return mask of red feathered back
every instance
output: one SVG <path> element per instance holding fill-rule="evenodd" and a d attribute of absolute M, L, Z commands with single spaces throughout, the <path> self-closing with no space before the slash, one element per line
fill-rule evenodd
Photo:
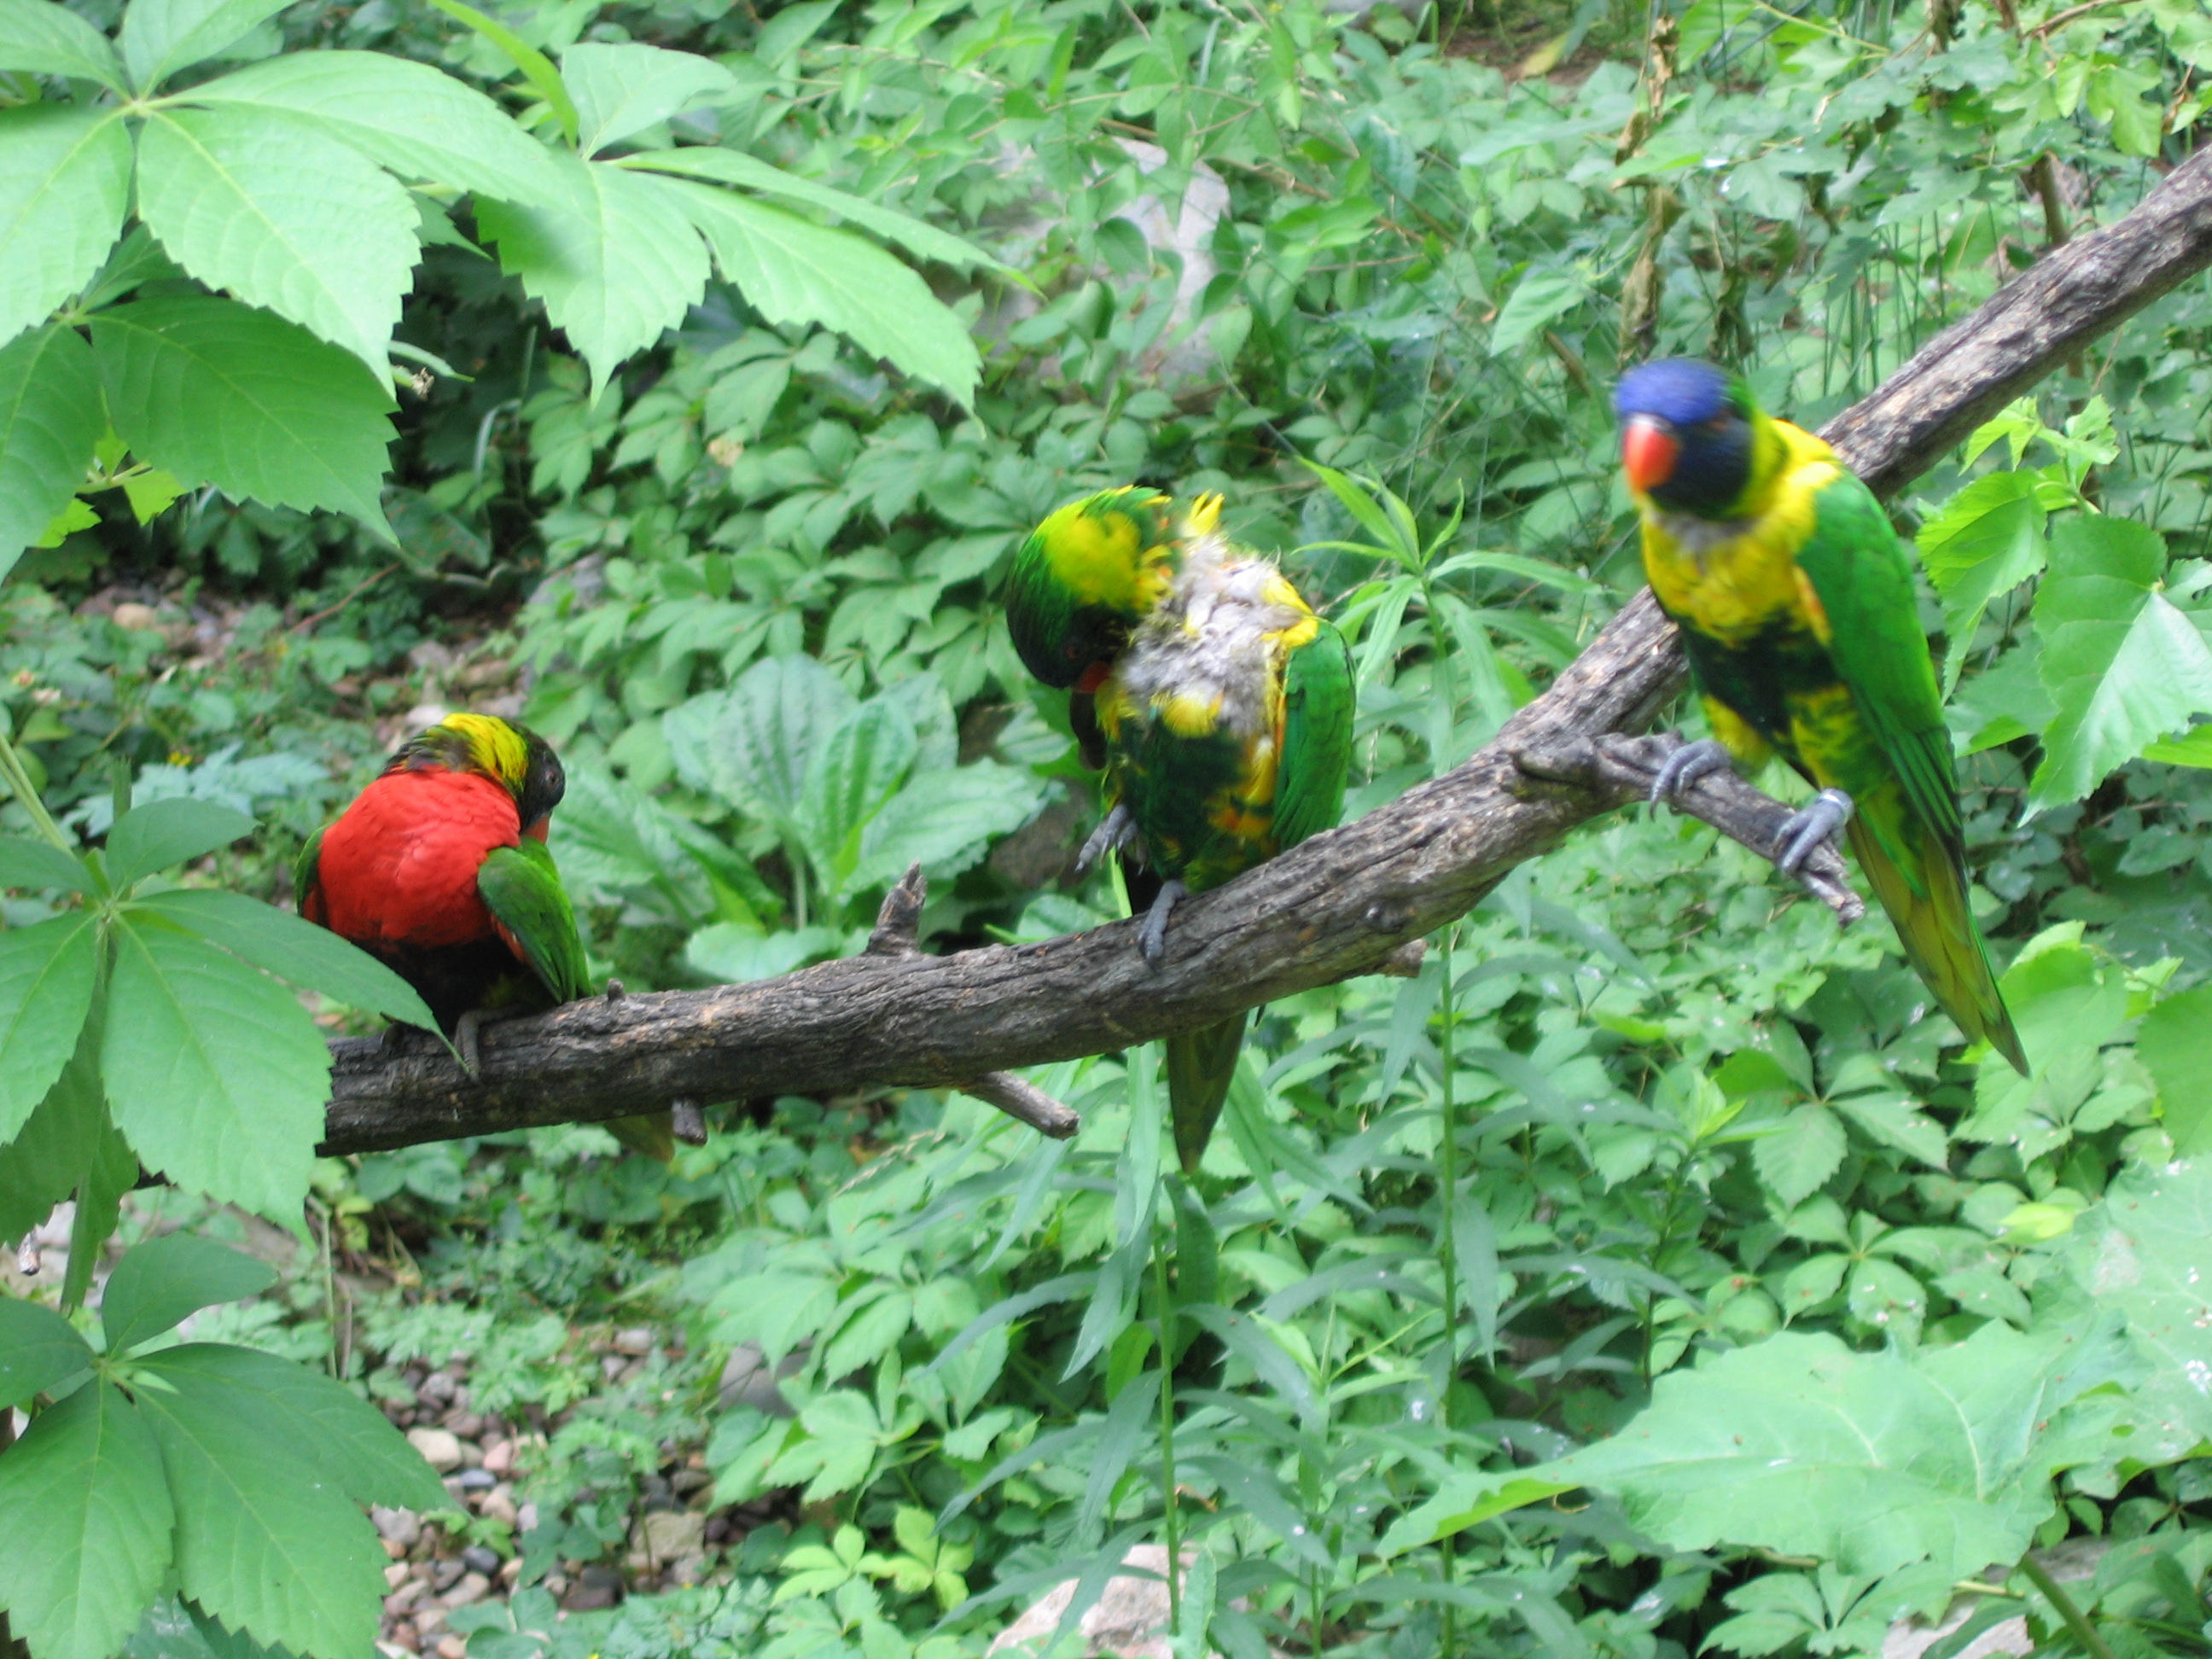
<path fill-rule="evenodd" d="M 495 924 L 477 889 L 478 870 L 492 849 L 518 845 L 521 829 L 514 799 L 502 786 L 482 775 L 429 768 L 392 772 L 374 781 L 324 835 L 317 861 L 316 890 L 302 913 L 359 945 L 428 948 L 469 944 L 495 937 Z"/>

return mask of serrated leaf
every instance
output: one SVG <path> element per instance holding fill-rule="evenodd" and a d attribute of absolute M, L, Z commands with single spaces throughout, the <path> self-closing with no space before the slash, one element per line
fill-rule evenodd
<path fill-rule="evenodd" d="M 461 21 L 507 56 L 554 113 L 564 137 L 572 144 L 577 140 L 579 124 L 576 110 L 559 74 L 550 59 L 501 22 L 461 0 L 430 0 L 437 9 Z"/>
<path fill-rule="evenodd" d="M 179 890 L 141 898 L 131 909 L 161 915 L 295 985 L 323 992 L 348 1006 L 428 1030 L 436 1029 L 435 1017 L 414 988 L 380 960 L 323 928 L 239 894 L 213 890 Z"/>
<path fill-rule="evenodd" d="M 348 513 L 387 541 L 392 539 L 379 500 L 392 430 L 384 416 L 390 398 L 352 355 L 276 316 L 226 300 L 187 297 L 139 301 L 100 312 L 90 319 L 100 374 L 117 427 L 134 453 L 194 484 L 209 482 L 234 498 Z"/>
<path fill-rule="evenodd" d="M 145 1363 L 169 1381 L 188 1374 L 214 1387 L 227 1389 L 246 1402 L 269 1437 L 289 1441 L 303 1471 L 330 1483 L 356 1503 L 425 1510 L 450 1504 L 450 1495 L 423 1458 L 380 1412 L 337 1382 L 289 1360 L 257 1350 L 222 1344 L 191 1344 L 161 1352 Z"/>
<path fill-rule="evenodd" d="M 171 73 L 217 55 L 284 7 L 289 0 L 131 0 L 125 12 L 120 37 L 123 57 L 135 87 L 141 92 L 149 91 Z"/>
<path fill-rule="evenodd" d="M 97 975 L 99 930 L 94 916 L 78 911 L 26 927 L 0 931 L 0 1143 L 13 1139 L 54 1083 L 74 1052 L 90 1006 Z"/>
<path fill-rule="evenodd" d="M 687 180 L 671 180 L 665 187 L 679 194 L 684 210 L 708 240 L 723 274 L 767 319 L 776 325 L 817 324 L 847 336 L 863 349 L 945 391 L 965 405 L 971 401 L 981 368 L 969 331 L 911 269 L 878 246 L 845 231 L 819 226 L 761 202 Z"/>
<path fill-rule="evenodd" d="M 264 1262 L 190 1234 L 176 1232 L 143 1241 L 127 1252 L 109 1278 L 101 1303 L 103 1329 L 109 1353 L 118 1353 L 167 1331 L 200 1308 L 256 1295 L 276 1280 L 275 1272 Z"/>
<path fill-rule="evenodd" d="M 100 1238 L 111 1224 L 117 1195 L 129 1189 L 139 1170 L 137 1160 L 108 1120 L 97 1063 L 103 1024 L 101 1005 L 96 1000 L 70 1061 L 15 1139 L 0 1146 L 0 1242 L 12 1243 L 48 1215 L 56 1202 L 75 1192 L 78 1196 L 77 1224 Z M 65 1296 L 82 1296 L 97 1249 L 85 1255 L 81 1276 L 79 1253 L 73 1250 L 64 1281 Z"/>
<path fill-rule="evenodd" d="M 11 1295 L 0 1295 L 0 1408 L 15 1408 L 84 1369 L 92 1361 L 93 1351 L 66 1318 L 49 1309 Z"/>
<path fill-rule="evenodd" d="M 0 349 L 0 576 L 11 568 L 24 549 L 33 544 L 82 482 L 106 422 L 93 353 L 72 330 L 52 325 L 17 338 Z"/>
<path fill-rule="evenodd" d="M 546 150 L 481 93 L 429 65 L 379 52 L 347 51 L 286 53 L 190 89 L 195 104 L 251 107 L 297 125 L 304 123 L 404 176 L 514 201 L 560 198 L 562 187 Z"/>
<path fill-rule="evenodd" d="M 139 879 L 218 848 L 254 833 L 255 821 L 248 814 L 210 802 L 187 798 L 170 798 L 139 805 L 112 823 L 105 846 L 106 872 L 111 885 L 118 891 Z"/>
<path fill-rule="evenodd" d="M 177 1508 L 176 1572 L 181 1592 L 228 1625 L 262 1643 L 326 1659 L 374 1659 L 385 1558 L 362 1512 L 321 1466 L 314 1448 L 268 1417 L 263 1398 L 198 1366 L 198 1345 L 165 1351 L 145 1364 L 168 1387 L 143 1390 L 141 1407 L 155 1433 Z"/>
<path fill-rule="evenodd" d="M 985 760 L 955 769 L 923 773 L 890 799 L 861 831 L 859 855 L 846 886 L 851 891 L 895 879 L 911 864 L 920 862 L 932 873 L 948 876 L 977 861 L 991 838 L 1016 830 L 1035 815 L 1047 787 L 1031 773 Z"/>
<path fill-rule="evenodd" d="M 98 273 L 120 232 L 130 195 L 131 141 L 121 114 L 112 107 L 36 103 L 0 112 L 0 242 L 9 252 L 0 266 L 0 342 L 40 323 Z"/>
<path fill-rule="evenodd" d="M 1943 1126 L 1920 1111 L 1912 1099 L 1906 1096 L 1865 1095 L 1836 1099 L 1832 1105 L 1875 1139 L 1899 1149 L 1939 1171 L 1948 1169 L 1948 1139 Z"/>
<path fill-rule="evenodd" d="M 0 888 L 16 888 L 34 890 L 53 890 L 82 893 L 93 891 L 94 884 L 91 873 L 79 859 L 44 841 L 21 836 L 0 836 Z"/>
<path fill-rule="evenodd" d="M 21 1441 L 0 1457 L 0 1603 L 8 1609 L 13 1632 L 39 1659 L 109 1659 L 136 1626 L 169 1568 L 173 1510 L 158 1449 L 146 1421 L 117 1388 L 102 1378 L 77 1390 L 36 1418 Z"/>
<path fill-rule="evenodd" d="M 290 994 L 264 975 L 212 945 L 169 929 L 125 921 L 118 929 L 101 1066 L 115 1121 L 143 1160 L 178 1184 L 279 1220 L 295 1216 L 304 1198 L 313 1149 L 322 1133 L 331 1058 L 319 1031 Z"/>
<path fill-rule="evenodd" d="M 2165 735 L 2189 726 L 2193 714 L 2212 708 L 2212 648 L 2193 621 L 2156 590 L 2167 560 L 2163 538 L 2145 525 L 2098 514 L 2062 520 L 2052 536 L 2050 571 L 2038 593 L 2033 622 L 2045 643 L 2040 673 L 2058 711 L 2043 735 L 2045 756 L 2031 782 L 2030 806 L 2038 811 L 2081 799 L 2112 770 Z"/>
<path fill-rule="evenodd" d="M 2063 1250 L 2074 1276 L 2100 1308 L 2116 1308 L 2125 1318 L 2130 1338 L 2152 1357 L 2149 1376 L 2136 1389 L 2139 1403 L 2166 1431 L 2168 1455 L 2179 1455 L 2212 1437 L 2212 1237 L 2204 1222 L 2212 1211 L 2212 1160 L 2201 1157 L 2187 1162 L 2124 1169 L 2099 1203 L 2078 1214 Z"/>
<path fill-rule="evenodd" d="M 708 58 L 639 43 L 580 43 L 568 48 L 562 58 L 562 77 L 577 107 L 579 150 L 586 156 L 690 108 L 712 100 L 734 101 L 742 92 L 741 83 L 726 68 Z"/>
<path fill-rule="evenodd" d="M 1781 1127 L 1753 1142 L 1753 1157 L 1758 1173 L 1786 1208 L 1793 1208 L 1826 1182 L 1841 1164 L 1846 1146 L 1846 1135 L 1832 1111 L 1823 1104 L 1809 1103 L 1795 1108 L 1782 1120 Z"/>
<path fill-rule="evenodd" d="M 652 345 L 702 297 L 708 270 L 707 252 L 672 193 L 678 186 L 623 169 L 557 153 L 552 158 L 565 190 L 561 199 L 524 204 L 477 203 L 478 228 L 496 243 L 502 269 L 517 276 L 587 362 L 595 390 L 630 356 Z"/>
<path fill-rule="evenodd" d="M 1528 270 L 1504 304 L 1492 325 L 1491 350 L 1502 354 L 1522 344 L 1583 301 L 1590 291 L 1588 283 L 1575 271 L 1540 266 Z"/>
<path fill-rule="evenodd" d="M 827 210 L 919 257 L 964 269 L 982 268 L 1018 277 L 1017 270 L 972 243 L 909 215 L 787 171 L 744 152 L 717 147 L 699 146 L 641 153 L 623 158 L 623 165 L 732 185 Z"/>
<path fill-rule="evenodd" d="M 810 759 L 857 706 L 852 694 L 814 658 L 799 656 L 757 661 L 729 688 L 693 698 L 662 716 L 662 725 L 678 775 L 690 787 L 704 791 L 785 834 L 797 835 Z"/>
<path fill-rule="evenodd" d="M 0 70 L 98 81 L 120 92 L 125 87 L 123 69 L 109 40 L 89 23 L 63 6 L 46 0 L 0 0 Z"/>
<path fill-rule="evenodd" d="M 2148 744 L 2142 752 L 2143 757 L 2160 763 L 2212 769 L 2212 724 L 2200 726 L 2174 739 Z"/>
<path fill-rule="evenodd" d="M 1954 686 L 1988 604 L 2044 568 L 2045 512 L 2037 497 L 2035 475 L 2006 471 L 1977 479 L 1959 492 L 1923 526 L 1917 542 L 1931 580 L 1943 599 L 1947 641 L 1944 685 L 1947 691 Z"/>
<path fill-rule="evenodd" d="M 207 284 L 284 317 L 358 356 L 373 376 L 388 373 L 390 337 L 419 254 L 416 208 L 405 188 L 356 149 L 312 129 L 244 108 L 163 111 L 149 118 L 140 138 L 139 214 L 178 264 Z"/>
<path fill-rule="evenodd" d="M 889 700 L 878 697 L 858 708 L 810 756 L 798 819 L 804 842 L 818 873 L 833 886 L 857 859 L 862 828 L 885 802 L 912 766 L 920 747 L 911 720 Z"/>
<path fill-rule="evenodd" d="M 2203 986 L 2164 1000 L 2143 1016 L 2137 1031 L 2136 1054 L 2157 1084 L 2166 1132 L 2182 1157 L 2212 1152 L 2212 986 Z"/>

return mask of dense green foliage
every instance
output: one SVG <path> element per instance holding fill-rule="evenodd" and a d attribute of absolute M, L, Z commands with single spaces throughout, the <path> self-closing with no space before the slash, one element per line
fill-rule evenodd
<path fill-rule="evenodd" d="M 2039 1629 L 2114 1659 L 2206 1648 L 2204 1213 L 2212 1121 L 2212 377 L 2207 284 L 2169 295 L 1990 426 L 1913 493 L 1960 744 L 1978 896 L 2037 1077 L 1960 1049 L 1876 921 L 1846 933 L 1735 845 L 1671 814 L 1622 813 L 1510 878 L 1404 981 L 1357 980 L 1264 1010 L 1200 1173 L 1164 1177 L 1161 1084 L 1146 1051 L 1043 1070 L 1086 1129 L 1048 1145 L 968 1098 L 902 1091 L 735 1104 L 666 1170 L 577 1129 L 313 1164 L 320 1049 L 283 978 L 365 1012 L 406 1011 L 342 952 L 307 959 L 285 918 L 162 881 L 279 897 L 289 851 L 427 705 L 518 711 L 561 743 L 572 781 L 552 838 L 601 968 L 636 988 L 759 977 L 856 949 L 884 885 L 915 859 L 932 874 L 931 948 L 1065 932 L 1120 911 L 1112 881 L 1062 875 L 1094 806 L 1056 702 L 1023 676 L 994 607 L 1015 539 L 1060 500 L 1126 479 L 1227 490 L 1239 538 L 1285 551 L 1352 641 L 1362 693 L 1352 812 L 1458 762 L 1576 652 L 1638 581 L 1605 392 L 1624 358 L 1686 349 L 1741 363 L 1769 406 L 1811 424 L 1849 403 L 2051 240 L 2138 200 L 2211 100 L 2212 23 L 2181 0 L 2110 9 L 1701 0 L 1680 13 L 1366 15 L 1093 2 L 524 9 L 7 2 L 0 9 L 11 266 L 0 285 L 0 538 L 29 551 L 0 593 L 0 694 L 12 714 L 0 976 L 0 1234 L 80 1193 L 61 1318 L 0 1300 L 5 1398 L 52 1400 L 0 1463 L 5 1538 L 0 1595 L 37 1659 L 112 1650 L 122 1602 L 153 1600 L 135 1654 L 363 1653 L 378 1565 L 346 1496 L 439 1504 L 378 1426 L 318 1384 L 329 1461 L 235 1429 L 243 1378 L 306 1401 L 319 1364 L 404 1415 L 449 1360 L 521 1448 L 512 1518 L 449 1486 L 445 1534 L 519 1561 L 512 1599 L 453 1611 L 477 1656 L 970 1653 L 1045 1585 L 1164 1537 L 1191 1548 L 1184 1652 L 1858 1652 L 1897 1614 L 2073 1532 L 2117 1540 L 2086 1586 L 2011 1579 Z M 81 1300 L 101 1236 L 183 1225 L 247 1243 L 241 1218 L 188 1194 L 257 1209 L 315 1243 L 279 1291 L 170 1324 L 255 1289 L 242 1263 L 139 1244 L 106 1281 L 105 1352 Z M 552 1617 L 592 1567 L 621 1563 L 695 1456 L 720 1535 L 619 1611 Z M 327 1598 L 256 1601 L 264 1546 L 298 1538 Z M 414 90 L 352 124 L 298 118 L 349 76 Z M 154 1078 L 134 1056 L 162 1018 L 210 1074 Z M 267 235 L 180 204 L 210 167 Z M 203 1535 L 218 1475 L 257 1498 L 220 1549 Z M 610 1367 L 605 1333 L 650 1319 L 672 1340 Z M 782 1372 L 774 1393 L 715 1386 L 733 1352 Z M 185 1191 L 133 1197 L 121 1136 Z M 277 189 L 316 159 L 344 188 L 309 203 Z"/>

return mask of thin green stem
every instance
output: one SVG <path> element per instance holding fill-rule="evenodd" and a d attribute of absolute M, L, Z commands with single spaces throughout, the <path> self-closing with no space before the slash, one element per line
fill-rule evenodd
<path fill-rule="evenodd" d="M 1173 1287 L 1162 1242 L 1156 1235 L 1153 1258 L 1158 1316 L 1158 1335 L 1161 1376 L 1159 1395 L 1161 1477 L 1164 1506 L 1164 1522 L 1170 1632 L 1180 1632 L 1181 1586 L 1180 1582 L 1181 1542 L 1174 1443 L 1174 1334 L 1176 1324 Z"/>
<path fill-rule="evenodd" d="M 1438 1155 L 1439 1198 L 1437 1239 L 1443 1293 L 1442 1386 L 1438 1405 L 1440 1419 L 1448 1432 L 1453 1426 L 1452 1392 L 1456 1373 L 1456 1328 L 1461 1296 L 1452 1228 L 1459 1179 L 1454 1085 L 1455 980 L 1453 957 L 1455 924 L 1443 929 L 1439 951 L 1441 974 L 1439 1051 L 1441 1081 L 1439 1103 L 1441 1123 Z M 1455 1609 L 1448 1600 L 1440 1608 L 1440 1653 L 1443 1659 L 1451 1659 L 1455 1649 Z M 1452 1583 L 1455 1564 L 1455 1536 L 1448 1533 L 1439 1542 L 1439 1574 L 1444 1585 Z"/>
<path fill-rule="evenodd" d="M 2022 1556 L 2017 1569 L 2050 1603 L 2092 1659 L 2116 1659 L 2112 1650 L 2095 1629 L 2094 1625 L 2045 1567 L 2030 1554 Z"/>
<path fill-rule="evenodd" d="M 47 812 L 38 788 L 34 786 L 4 730 L 0 730 L 0 781 L 4 781 L 32 819 L 41 836 L 58 848 L 74 856 L 76 849 Z"/>

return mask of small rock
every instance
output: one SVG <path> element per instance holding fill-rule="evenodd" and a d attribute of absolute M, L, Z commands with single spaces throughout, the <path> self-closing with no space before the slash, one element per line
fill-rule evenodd
<path fill-rule="evenodd" d="M 641 1356 L 649 1353 L 653 1348 L 653 1334 L 649 1328 L 639 1327 L 625 1328 L 616 1333 L 612 1340 L 612 1346 L 616 1352 L 630 1356 Z"/>
<path fill-rule="evenodd" d="M 472 663 L 460 672 L 457 680 L 462 688 L 474 691 L 507 684 L 514 678 L 514 669 L 511 664 L 494 659 Z"/>
<path fill-rule="evenodd" d="M 431 1642 L 446 1632 L 446 1610 L 440 1607 L 427 1607 L 415 1616 L 415 1624 L 420 1637 L 426 1642 Z"/>
<path fill-rule="evenodd" d="M 502 1564 L 498 1576 L 502 1585 L 511 1590 L 518 1581 L 523 1565 L 520 1556 L 510 1559 Z"/>
<path fill-rule="evenodd" d="M 718 1385 L 718 1403 L 723 1411 L 731 1411 L 740 1406 L 750 1407 L 769 1416 L 789 1417 L 796 1414 L 776 1385 L 781 1379 L 797 1373 L 808 1361 L 805 1344 L 787 1356 L 775 1368 L 769 1367 L 759 1345 L 747 1340 L 732 1347 Z"/>
<path fill-rule="evenodd" d="M 526 1502 L 519 1505 L 515 1524 L 520 1531 L 526 1534 L 534 1531 L 538 1528 L 540 1518 L 538 1508 L 535 1502 Z"/>
<path fill-rule="evenodd" d="M 150 606 L 133 601 L 116 605 L 111 618 L 118 628 L 133 632 L 147 631 L 157 627 L 157 612 Z"/>
<path fill-rule="evenodd" d="M 428 1587 L 419 1582 L 411 1580 L 404 1583 L 383 1599 L 384 1612 L 389 1616 L 404 1615 L 422 1598 Z"/>
<path fill-rule="evenodd" d="M 465 1640 L 458 1635 L 448 1634 L 441 1638 L 436 1645 L 436 1650 L 441 1659 L 466 1659 L 466 1644 Z"/>
<path fill-rule="evenodd" d="M 513 1472 L 516 1448 L 514 1441 L 503 1439 L 492 1442 L 484 1446 L 482 1468 L 503 1479 Z"/>
<path fill-rule="evenodd" d="M 696 1511 L 674 1510 L 653 1512 L 644 1515 L 640 1524 L 645 1552 L 657 1565 L 702 1553 L 704 1547 L 706 1516 Z"/>
<path fill-rule="evenodd" d="M 480 1468 L 464 1468 L 455 1478 L 458 1484 L 464 1491 L 488 1491 L 497 1486 L 497 1478 L 489 1470 Z"/>
<path fill-rule="evenodd" d="M 439 1428 L 417 1427 L 408 1431 L 407 1439 L 434 1470 L 442 1474 L 458 1469 L 464 1461 L 460 1440 L 449 1431 Z"/>
<path fill-rule="evenodd" d="M 410 1581 L 410 1574 L 406 1566 L 398 1562 L 385 1570 L 384 1576 L 389 1590 L 396 1590 L 403 1584 Z"/>
<path fill-rule="evenodd" d="M 388 1542 L 397 1544 L 404 1550 L 416 1543 L 422 1535 L 422 1522 L 416 1514 L 407 1510 L 374 1506 L 369 1513 L 380 1535 Z"/>
<path fill-rule="evenodd" d="M 674 1493 L 680 1497 L 687 1497 L 714 1484 L 714 1477 L 703 1469 L 686 1468 L 675 1471 L 669 1478 L 669 1484 Z"/>
<path fill-rule="evenodd" d="M 483 1433 L 486 1419 L 479 1413 L 461 1410 L 458 1410 L 442 1424 L 465 1443 L 478 1440 Z M 465 1455 L 470 1448 L 465 1447 Z M 471 1462 L 479 1461 L 471 1457 Z"/>
<path fill-rule="evenodd" d="M 407 1553 L 407 1547 L 390 1539 L 380 1539 L 380 1546 L 388 1557 L 396 1562 L 404 1560 Z"/>
<path fill-rule="evenodd" d="M 391 1639 L 380 1639 L 376 1644 L 378 1652 L 386 1659 L 404 1659 L 414 1653 L 415 1650 L 396 1640 Z"/>
<path fill-rule="evenodd" d="M 502 1485 L 484 1494 L 478 1506 L 478 1511 L 484 1518 L 503 1522 L 512 1528 L 519 1526 L 520 1516 L 509 1487 Z"/>
<path fill-rule="evenodd" d="M 482 1599 L 489 1590 L 490 1582 L 487 1574 L 472 1571 L 466 1574 L 440 1599 L 448 1610 L 471 1605 Z"/>
<path fill-rule="evenodd" d="M 495 1552 L 483 1545 L 473 1545 L 465 1550 L 462 1556 L 463 1562 L 472 1572 L 487 1575 L 495 1574 L 500 1570 L 501 1559 Z"/>
<path fill-rule="evenodd" d="M 441 1595 L 465 1575 L 467 1569 L 463 1562 L 455 1559 L 441 1561 L 434 1564 L 432 1582 Z"/>
<path fill-rule="evenodd" d="M 1079 1621 L 1079 1632 L 1086 1643 L 1082 1652 L 1097 1659 L 1171 1659 L 1166 1632 L 1169 1607 L 1164 1575 L 1168 1557 L 1163 1546 L 1139 1545 L 1124 1555 L 1123 1565 L 1163 1576 L 1155 1577 L 1116 1577 L 1109 1580 L 1098 1600 Z M 1050 1638 L 1073 1599 L 1078 1581 L 1070 1577 L 1055 1586 L 993 1640 L 988 1654 L 1023 1650 L 1028 1644 L 1041 1646 Z"/>

